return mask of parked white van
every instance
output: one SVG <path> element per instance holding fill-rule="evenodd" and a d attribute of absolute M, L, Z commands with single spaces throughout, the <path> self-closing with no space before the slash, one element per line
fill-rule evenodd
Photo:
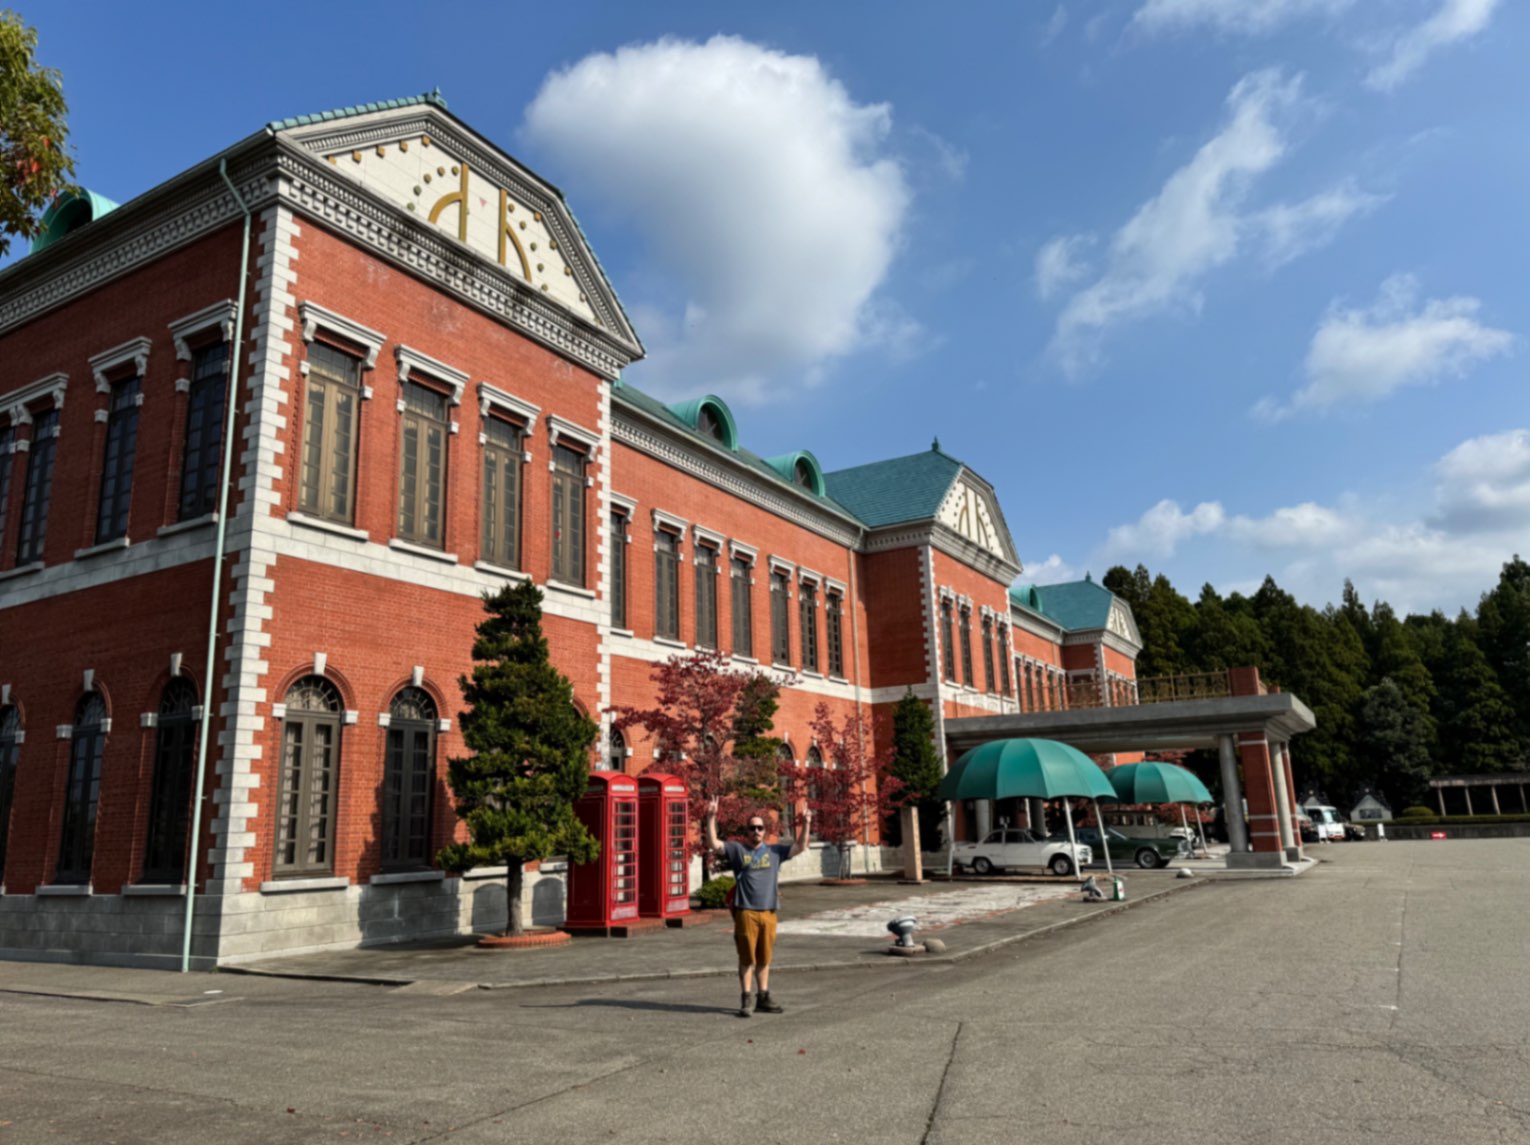
<path fill-rule="evenodd" d="M 1346 837 L 1345 828 L 1336 808 L 1328 805 L 1305 805 L 1300 809 L 1308 816 L 1316 831 L 1319 841 L 1343 841 Z"/>

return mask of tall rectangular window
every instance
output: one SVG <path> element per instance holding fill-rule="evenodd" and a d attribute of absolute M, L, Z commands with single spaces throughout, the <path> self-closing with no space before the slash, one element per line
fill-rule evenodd
<path fill-rule="evenodd" d="M 14 427 L 8 425 L 0 428 L 0 544 L 5 536 L 10 498 L 11 477 L 14 467 L 14 446 L 16 435 Z"/>
<path fill-rule="evenodd" d="M 106 735 L 105 706 L 98 694 L 89 692 L 78 706 L 73 731 L 65 790 L 60 846 L 56 871 L 56 882 L 70 884 L 84 884 L 90 881 L 100 787 L 102 761 Z"/>
<path fill-rule="evenodd" d="M 304 429 L 301 474 L 300 505 L 301 511 L 346 525 L 354 522 L 354 487 L 357 452 L 360 391 L 358 378 L 360 364 L 354 357 L 326 344 L 315 342 L 308 345 L 307 363 L 309 368 L 305 390 Z"/>
<path fill-rule="evenodd" d="M 818 673 L 820 669 L 817 616 L 817 586 L 809 581 L 799 584 L 799 595 L 801 654 L 801 663 L 804 670 Z"/>
<path fill-rule="evenodd" d="M 948 681 L 955 682 L 957 678 L 957 669 L 955 657 L 953 625 L 953 603 L 948 599 L 943 599 L 940 604 L 941 640 L 941 650 L 945 677 Z"/>
<path fill-rule="evenodd" d="M 752 564 L 742 557 L 734 556 L 731 561 L 732 650 L 735 655 L 753 657 L 752 632 L 752 595 L 751 590 Z"/>
<path fill-rule="evenodd" d="M 993 634 L 993 624 L 991 616 L 983 615 L 981 623 L 982 652 L 985 674 L 985 692 L 992 693 L 995 689 Z"/>
<path fill-rule="evenodd" d="M 223 424 L 226 412 L 225 398 L 227 377 L 228 345 L 220 341 L 194 351 L 188 400 L 177 520 L 185 521 L 208 515 L 216 510 L 218 499 L 217 480 L 221 463 Z"/>
<path fill-rule="evenodd" d="M 16 559 L 18 565 L 41 561 L 43 556 L 60 414 L 55 408 L 35 415 L 22 500 Z"/>
<path fill-rule="evenodd" d="M 438 391 L 413 382 L 406 382 L 404 386 L 401 434 L 399 481 L 398 536 L 402 539 L 438 549 L 444 544 L 442 523 L 446 460 L 447 397 Z"/>
<path fill-rule="evenodd" d="M 1000 667 L 1002 693 L 1006 698 L 1012 694 L 1010 664 L 1007 626 L 1000 624 L 998 628 L 998 658 Z"/>
<path fill-rule="evenodd" d="M 95 538 L 98 544 L 125 536 L 127 532 L 139 417 L 141 379 L 135 377 L 114 384 L 111 388 Z"/>
<path fill-rule="evenodd" d="M 624 629 L 628 628 L 627 589 L 627 521 L 623 513 L 611 513 L 609 521 L 610 576 L 611 625 L 616 628 Z"/>
<path fill-rule="evenodd" d="M 843 642 L 842 637 L 842 595 L 837 592 L 830 592 L 825 599 L 825 631 L 827 646 L 827 656 L 828 672 L 831 677 L 844 678 Z"/>
<path fill-rule="evenodd" d="M 790 663 L 789 600 L 790 581 L 787 572 L 772 570 L 770 578 L 771 608 L 772 659 L 775 664 L 786 665 Z"/>
<path fill-rule="evenodd" d="M 580 452 L 560 445 L 553 448 L 553 554 L 552 577 L 565 583 L 580 586 L 585 586 L 585 474 L 586 456 Z"/>
<path fill-rule="evenodd" d="M 695 643 L 701 647 L 711 649 L 717 648 L 717 553 L 709 547 L 697 544 L 694 549 L 696 630 Z"/>
<path fill-rule="evenodd" d="M 484 420 L 482 539 L 481 560 L 509 569 L 520 569 L 519 553 L 523 450 L 521 428 L 499 418 L 489 417 Z"/>
<path fill-rule="evenodd" d="M 655 635 L 671 639 L 679 639 L 679 587 L 678 583 L 679 549 L 679 539 L 675 534 L 661 530 L 655 536 Z"/>
<path fill-rule="evenodd" d="M 969 607 L 963 606 L 960 613 L 960 632 L 962 667 L 962 681 L 965 686 L 973 687 L 973 668 L 971 626 L 971 611 Z"/>

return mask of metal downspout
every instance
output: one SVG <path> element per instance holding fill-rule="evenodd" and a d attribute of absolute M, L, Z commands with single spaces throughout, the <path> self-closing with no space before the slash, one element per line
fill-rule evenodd
<path fill-rule="evenodd" d="M 200 724 L 193 792 L 181 973 L 189 972 L 200 850 L 200 836 L 210 730 L 214 715 L 213 707 L 224 551 L 227 533 L 229 489 L 231 483 L 238 402 L 240 360 L 246 305 L 252 213 L 227 173 L 227 161 L 224 157 L 219 164 L 219 173 L 244 216 L 239 285 L 233 337 L 229 358 L 229 376 L 213 562 L 212 592 L 210 605 L 203 689 L 203 717 Z"/>
<path fill-rule="evenodd" d="M 866 537 L 863 529 L 855 547 L 847 552 L 847 570 L 850 619 L 852 631 L 852 651 L 854 662 L 854 688 L 857 717 L 857 738 L 862 760 L 866 759 L 864 725 L 870 721 L 861 717 L 861 711 L 864 705 L 863 697 L 857 614 L 858 599 L 858 579 L 856 575 L 856 557 Z M 870 875 L 870 855 L 869 828 L 866 821 L 865 806 L 865 790 L 861 792 L 862 810 L 862 829 L 866 836 L 863 869 Z"/>

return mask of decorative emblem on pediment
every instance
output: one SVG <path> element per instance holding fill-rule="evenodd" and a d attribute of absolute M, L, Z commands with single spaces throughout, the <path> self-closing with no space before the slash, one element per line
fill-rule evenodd
<path fill-rule="evenodd" d="M 396 138 L 340 147 L 319 148 L 318 152 L 331 166 L 368 190 L 435 226 L 485 259 L 498 263 L 558 304 L 598 325 L 604 325 L 581 287 L 574 267 L 542 211 L 473 166 L 467 157 L 428 132 L 421 131 Z"/>
<path fill-rule="evenodd" d="M 937 516 L 938 520 L 986 551 L 1002 559 L 1007 555 L 1000 531 L 994 523 L 994 514 L 984 493 L 964 481 L 958 481 L 949 492 Z"/>

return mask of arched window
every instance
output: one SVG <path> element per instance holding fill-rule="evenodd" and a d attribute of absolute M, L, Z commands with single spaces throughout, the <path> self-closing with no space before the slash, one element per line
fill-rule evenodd
<path fill-rule="evenodd" d="M 796 485 L 811 490 L 815 489 L 814 473 L 811 465 L 806 459 L 798 458 L 793 466 L 793 480 Z"/>
<path fill-rule="evenodd" d="M 804 762 L 808 771 L 807 788 L 810 804 L 819 801 L 824 794 L 824 786 L 820 776 L 825 767 L 824 760 L 817 746 L 809 748 Z M 810 830 L 809 837 L 811 841 L 819 841 L 821 837 L 815 828 Z M 822 817 L 816 811 L 812 821 L 815 825 Z"/>
<path fill-rule="evenodd" d="M 14 782 L 22 736 L 19 712 L 13 705 L 0 709 L 0 881 L 3 881 L 8 830 L 14 791 Z"/>
<path fill-rule="evenodd" d="M 725 428 L 721 420 L 710 406 L 703 405 L 698 414 L 696 428 L 698 433 L 722 443 L 726 444 Z"/>
<path fill-rule="evenodd" d="M 295 682 L 286 694 L 281 769 L 277 806 L 277 837 L 273 872 L 280 876 L 323 875 L 333 871 L 334 823 L 344 705 L 336 688 L 320 676 L 307 676 Z"/>
<path fill-rule="evenodd" d="M 624 772 L 627 755 L 627 745 L 623 732 L 613 723 L 609 730 L 606 755 L 603 760 L 598 761 L 597 768 L 601 770 Z"/>
<path fill-rule="evenodd" d="M 182 677 L 175 677 L 166 685 L 159 706 L 149 818 L 142 879 L 146 882 L 182 882 L 186 876 L 186 851 L 189 802 L 198 736 L 197 694 L 191 682 Z"/>
<path fill-rule="evenodd" d="M 435 779 L 437 709 L 431 697 L 419 687 L 406 687 L 397 693 L 390 706 L 384 774 L 383 805 L 382 861 L 385 868 L 416 868 L 431 865 L 431 800 Z"/>
<path fill-rule="evenodd" d="M 107 727 L 106 705 L 98 692 L 89 692 L 81 699 L 77 707 L 72 738 L 69 769 L 66 784 L 60 850 L 55 879 L 58 883 L 88 884 L 90 878 L 102 763 Z"/>
<path fill-rule="evenodd" d="M 780 831 L 783 838 L 793 836 L 795 828 L 795 802 L 799 795 L 797 785 L 783 777 L 780 784 L 780 789 L 782 796 L 782 808 L 780 820 Z M 779 770 L 786 772 L 795 771 L 796 761 L 790 745 L 784 741 L 779 744 L 777 753 Z"/>

